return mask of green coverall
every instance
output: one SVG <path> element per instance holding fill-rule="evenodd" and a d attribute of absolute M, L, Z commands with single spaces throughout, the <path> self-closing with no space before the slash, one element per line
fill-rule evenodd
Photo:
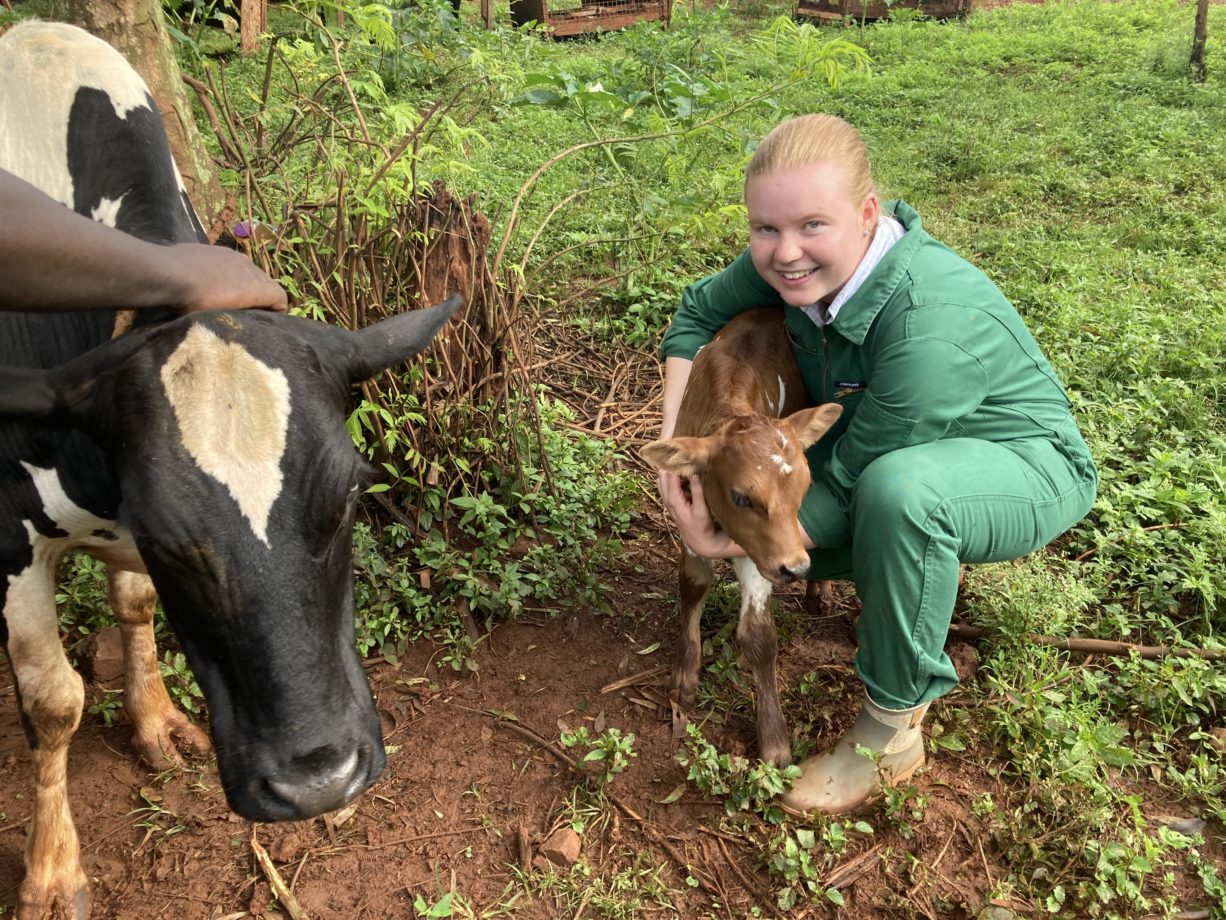
<path fill-rule="evenodd" d="M 956 672 L 943 650 L 958 588 L 959 564 L 1010 560 L 1040 548 L 1080 520 L 1094 504 L 1097 480 L 1094 464 L 1073 419 L 1068 396 L 1014 307 L 981 271 L 926 234 L 915 210 L 899 200 L 884 206 L 906 229 L 826 328 L 819 327 L 800 309 L 785 310 L 790 337 L 811 397 L 816 402 L 838 402 L 845 409 L 838 425 L 808 452 L 813 479 L 799 518 L 817 548 L 811 554 L 810 579 L 852 577 L 862 603 L 856 664 L 871 700 L 888 709 L 906 709 L 939 697 L 956 685 Z M 783 306 L 782 298 L 756 273 L 747 250 L 724 270 L 689 286 L 664 338 L 660 354 L 690 359 L 735 314 L 757 306 Z"/>

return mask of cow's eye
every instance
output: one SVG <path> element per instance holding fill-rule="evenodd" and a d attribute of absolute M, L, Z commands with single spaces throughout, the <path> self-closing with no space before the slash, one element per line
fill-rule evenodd
<path fill-rule="evenodd" d="M 753 509 L 753 501 L 744 493 L 732 489 L 731 494 L 732 503 L 737 507 L 747 509 Z"/>

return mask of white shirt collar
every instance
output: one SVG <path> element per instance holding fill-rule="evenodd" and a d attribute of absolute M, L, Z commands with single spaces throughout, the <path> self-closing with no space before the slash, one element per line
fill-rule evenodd
<path fill-rule="evenodd" d="M 805 313 L 817 326 L 822 327 L 832 322 L 841 308 L 855 293 L 891 247 L 902 238 L 906 230 L 897 218 L 889 214 L 882 214 L 869 247 L 850 279 L 845 283 L 828 308 L 819 303 L 802 308 Z"/>

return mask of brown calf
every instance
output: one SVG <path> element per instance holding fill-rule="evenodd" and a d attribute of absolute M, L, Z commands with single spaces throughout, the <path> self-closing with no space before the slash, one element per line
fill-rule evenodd
<path fill-rule="evenodd" d="M 781 767 L 791 762 L 790 740 L 779 702 L 776 681 L 777 632 L 768 601 L 773 586 L 803 578 L 810 564 L 797 514 L 811 479 L 804 452 L 834 424 L 843 410 L 835 403 L 804 409 L 809 398 L 789 344 L 781 309 L 757 309 L 736 316 L 695 358 L 671 440 L 651 442 L 641 453 L 653 466 L 685 476 L 700 475 L 711 516 L 749 556 L 732 560 L 743 593 L 737 637 L 743 659 L 750 668 L 756 688 L 759 756 Z M 685 548 L 680 564 L 679 582 L 683 627 L 675 648 L 671 681 L 672 697 L 682 705 L 692 704 L 696 693 L 701 657 L 700 618 L 704 599 L 714 580 L 712 563 Z"/>

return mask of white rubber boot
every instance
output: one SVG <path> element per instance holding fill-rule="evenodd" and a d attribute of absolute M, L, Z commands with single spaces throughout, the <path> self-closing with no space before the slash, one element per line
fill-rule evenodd
<path fill-rule="evenodd" d="M 859 716 L 853 725 L 830 750 L 805 760 L 801 765 L 802 775 L 781 801 L 784 809 L 794 814 L 817 812 L 836 814 L 851 810 L 865 803 L 877 793 L 881 784 L 895 785 L 909 779 L 926 760 L 921 725 L 928 708 L 927 703 L 906 710 L 888 710 L 878 706 L 866 696 Z M 863 746 L 878 755 L 875 759 L 856 752 L 857 746 Z"/>

